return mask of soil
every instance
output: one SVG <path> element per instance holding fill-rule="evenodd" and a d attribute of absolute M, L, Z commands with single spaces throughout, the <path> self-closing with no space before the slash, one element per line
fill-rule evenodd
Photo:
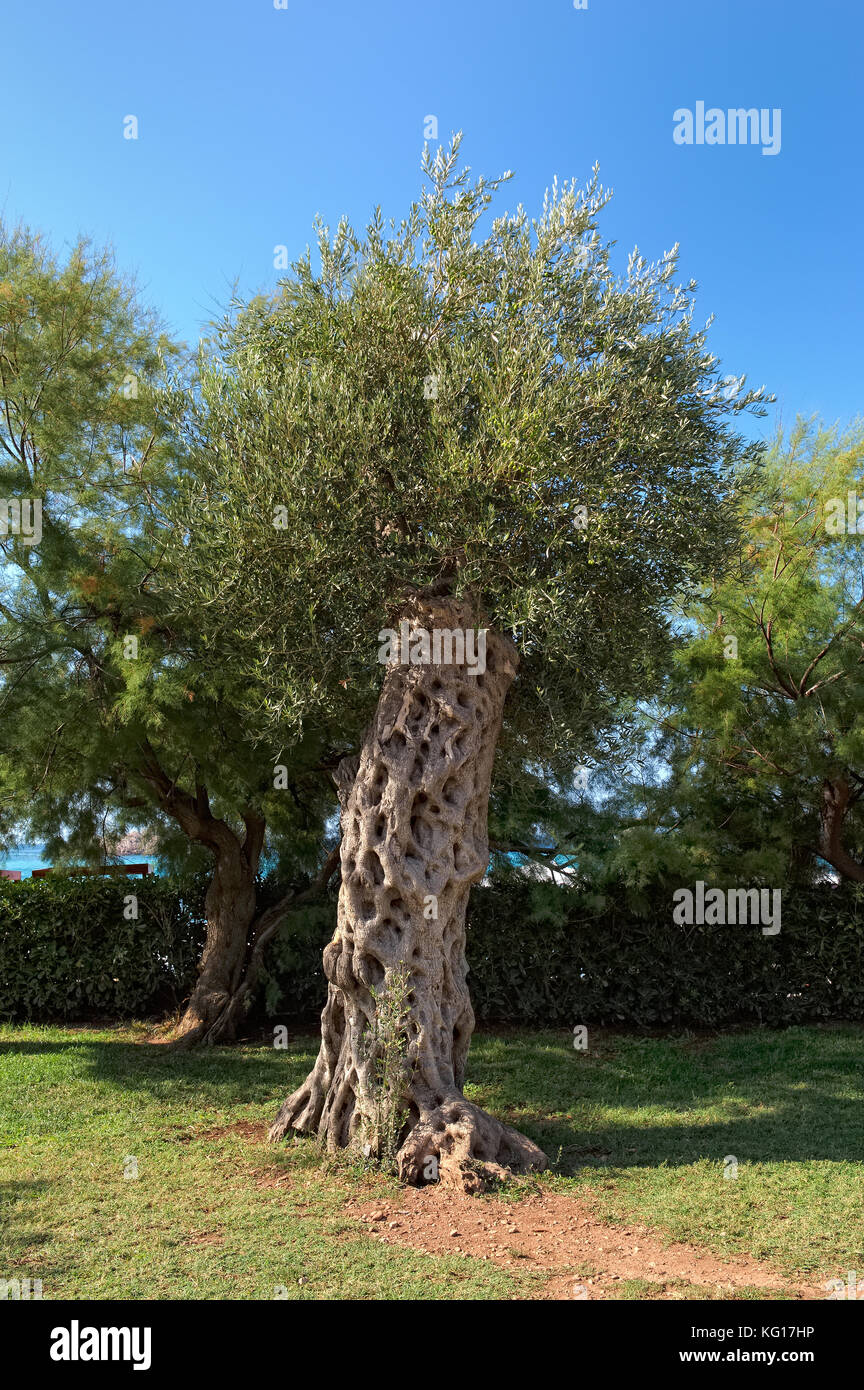
<path fill-rule="evenodd" d="M 807 1283 L 782 1275 L 769 1264 L 744 1254 L 725 1258 L 686 1243 L 669 1241 L 662 1233 L 638 1223 L 611 1225 L 594 1216 L 584 1199 L 542 1190 L 511 1201 L 471 1196 L 454 1187 L 431 1185 L 422 1188 L 404 1187 L 385 1199 L 346 1198 L 344 1214 L 362 1224 L 372 1239 L 430 1254 L 454 1254 L 487 1261 L 511 1270 L 532 1270 L 545 1278 L 534 1297 L 543 1300 L 587 1299 L 601 1300 L 616 1296 L 615 1284 L 637 1279 L 656 1287 L 637 1296 L 673 1300 L 683 1297 L 682 1285 L 698 1286 L 708 1298 L 734 1298 L 737 1290 L 760 1290 L 792 1300 L 819 1300 L 825 1297 L 822 1277 L 814 1273 L 807 1276 Z M 267 1127 L 259 1123 L 241 1121 L 196 1135 L 196 1139 L 215 1139 L 230 1134 L 264 1145 Z M 257 1173 L 259 1188 L 290 1186 L 291 1174 L 268 1168 Z"/>
<path fill-rule="evenodd" d="M 735 1289 L 762 1289 L 800 1300 L 825 1298 L 817 1278 L 805 1285 L 791 1281 L 766 1264 L 744 1255 L 724 1258 L 686 1244 L 666 1241 L 662 1234 L 638 1224 L 612 1226 L 602 1222 L 578 1199 L 556 1193 L 535 1193 L 512 1203 L 480 1200 L 453 1189 L 430 1186 L 404 1189 L 394 1202 L 348 1200 L 346 1211 L 366 1224 L 373 1239 L 434 1254 L 449 1253 L 489 1261 L 506 1268 L 531 1269 L 548 1277 L 538 1299 L 602 1299 L 615 1296 L 615 1283 L 636 1278 L 657 1286 L 656 1297 L 673 1299 L 681 1296 L 680 1283 L 701 1286 L 707 1297 L 734 1297 Z"/>

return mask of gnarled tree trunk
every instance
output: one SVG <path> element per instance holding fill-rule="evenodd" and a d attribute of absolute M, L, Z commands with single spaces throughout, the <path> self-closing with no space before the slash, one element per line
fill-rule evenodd
<path fill-rule="evenodd" d="M 474 1017 L 466 984 L 465 917 L 470 886 L 482 878 L 488 865 L 487 812 L 493 761 L 506 695 L 516 670 L 517 654 L 509 641 L 488 630 L 484 671 L 472 675 L 467 664 L 404 664 L 395 660 L 388 666 L 374 721 L 365 739 L 356 769 L 343 765 L 341 875 L 337 932 L 323 954 L 329 986 L 318 1061 L 302 1086 L 286 1100 L 269 1134 L 279 1140 L 291 1129 L 317 1133 L 330 1149 L 378 1142 L 381 1097 L 375 999 L 406 973 L 405 1054 L 398 1094 L 388 1098 L 404 1112 L 397 1158 L 400 1176 L 415 1185 L 438 1178 L 473 1189 L 504 1170 L 543 1169 L 546 1157 L 532 1142 L 465 1099 L 462 1088 Z M 465 602 L 417 597 L 405 611 L 412 632 L 476 628 L 474 610 Z"/>

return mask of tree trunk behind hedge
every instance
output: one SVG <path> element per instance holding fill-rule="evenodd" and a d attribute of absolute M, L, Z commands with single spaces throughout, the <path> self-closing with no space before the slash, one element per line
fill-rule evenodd
<path fill-rule="evenodd" d="M 247 979 L 253 948 L 253 926 L 256 916 L 256 885 L 257 861 L 251 864 L 238 838 L 230 834 L 217 850 L 212 876 L 205 898 L 207 929 L 205 946 L 198 969 L 198 979 L 171 1040 L 177 1047 L 189 1047 L 201 1042 L 232 1041 L 236 1035 L 236 1027 L 245 1010 L 240 1006 L 248 994 Z"/>
<path fill-rule="evenodd" d="M 163 811 L 174 819 L 189 839 L 206 847 L 213 858 L 213 872 L 205 898 L 206 940 L 195 987 L 169 1040 L 174 1047 L 187 1048 L 201 1042 L 231 1041 L 235 1037 L 237 1024 L 245 1012 L 260 964 L 261 948 L 285 914 L 284 901 L 256 921 L 256 879 L 266 832 L 266 820 L 250 806 L 242 816 L 245 832 L 241 838 L 226 821 L 212 814 L 206 786 L 196 783 L 194 794 L 184 790 L 166 771 L 149 739 L 141 743 L 142 762 L 138 774 L 153 793 Z"/>

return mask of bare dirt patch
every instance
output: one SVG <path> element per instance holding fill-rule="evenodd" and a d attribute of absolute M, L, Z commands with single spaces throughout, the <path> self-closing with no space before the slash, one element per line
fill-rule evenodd
<path fill-rule="evenodd" d="M 211 1140 L 233 1135 L 262 1143 L 266 1141 L 267 1135 L 267 1125 L 261 1122 L 245 1121 L 238 1121 L 228 1125 L 203 1132 L 194 1136 L 196 1140 Z"/>
<path fill-rule="evenodd" d="M 225 1237 L 223 1232 L 219 1231 L 191 1233 L 186 1237 L 187 1244 L 191 1246 L 217 1246 L 223 1244 Z"/>
<path fill-rule="evenodd" d="M 685 1244 L 668 1241 L 662 1234 L 639 1224 L 615 1226 L 602 1223 L 577 1198 L 553 1193 L 536 1193 L 512 1202 L 478 1199 L 453 1189 L 431 1186 L 405 1189 L 393 1200 L 348 1200 L 346 1212 L 365 1224 L 373 1239 L 433 1254 L 459 1254 L 513 1269 L 531 1270 L 548 1276 L 538 1299 L 613 1298 L 617 1282 L 638 1279 L 656 1285 L 659 1298 L 681 1297 L 675 1286 L 684 1283 L 715 1291 L 716 1297 L 734 1297 L 735 1289 L 763 1289 L 791 1299 L 820 1299 L 818 1279 L 808 1286 L 788 1280 L 765 1263 L 743 1255 L 727 1259 Z"/>

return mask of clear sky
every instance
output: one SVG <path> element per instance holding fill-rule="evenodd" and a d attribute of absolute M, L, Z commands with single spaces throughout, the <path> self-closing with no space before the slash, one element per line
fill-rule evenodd
<path fill-rule="evenodd" d="M 594 0 L 578 11 L 569 0 L 287 0 L 163 0 L 20 0 L 6 7 L 2 27 L 5 120 L 0 145 L 0 206 L 7 220 L 23 219 L 63 246 L 82 232 L 112 245 L 173 329 L 190 342 L 228 296 L 235 278 L 245 291 L 275 285 L 274 246 L 285 244 L 292 258 L 306 247 L 316 212 L 335 223 L 343 211 L 360 224 L 378 201 L 387 215 L 400 215 L 419 188 L 424 118 L 437 116 L 440 137 L 462 128 L 466 158 L 476 172 L 516 171 L 501 204 L 538 210 L 552 177 L 585 179 L 594 161 L 616 194 L 603 225 L 624 255 L 635 243 L 649 260 L 679 241 L 682 274 L 699 280 L 698 314 L 717 316 L 710 343 L 726 369 L 775 391 L 784 421 L 801 412 L 844 421 L 862 413 L 862 125 L 864 5 L 858 0 Z M 781 109 L 779 154 L 763 154 L 761 144 L 675 144 L 673 112 L 706 108 Z M 138 118 L 138 140 L 124 139 L 124 117 Z"/>

